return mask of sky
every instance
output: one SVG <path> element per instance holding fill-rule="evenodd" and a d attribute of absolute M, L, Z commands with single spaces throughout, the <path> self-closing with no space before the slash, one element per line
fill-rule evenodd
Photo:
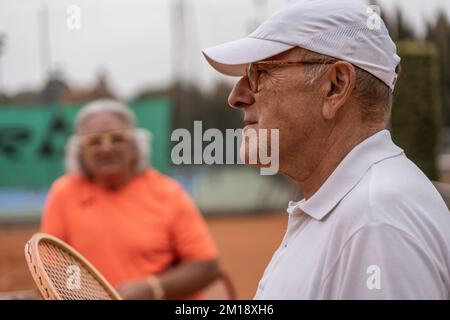
<path fill-rule="evenodd" d="M 0 91 L 13 94 L 23 90 L 39 90 L 46 81 L 49 69 L 58 69 L 71 86 L 83 88 L 93 85 L 99 72 L 106 72 L 111 89 L 124 99 L 129 99 L 145 88 L 162 88 L 170 84 L 177 73 L 186 81 L 193 81 L 203 88 L 209 89 L 220 79 L 231 83 L 234 79 L 217 74 L 204 60 L 201 54 L 203 48 L 246 36 L 260 23 L 286 4 L 289 0 L 184 0 L 185 21 L 183 25 L 174 8 L 176 0 L 0 0 L 0 34 L 6 34 L 6 42 L 0 57 Z M 434 20 L 440 8 L 450 17 L 450 0 L 377 0 L 389 16 L 397 8 L 403 11 L 406 18 L 419 35 L 423 34 L 426 22 Z M 80 8 L 80 29 L 71 30 L 66 24 L 70 15 L 67 11 L 72 4 Z M 48 18 L 48 32 L 43 32 L 39 26 L 46 9 Z M 49 55 L 44 53 L 45 43 L 49 43 Z M 179 28 L 184 25 L 184 30 Z"/>

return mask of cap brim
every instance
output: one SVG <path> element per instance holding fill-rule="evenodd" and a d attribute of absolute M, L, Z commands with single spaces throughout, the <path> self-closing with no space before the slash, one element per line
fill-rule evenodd
<path fill-rule="evenodd" d="M 250 63 L 266 59 L 290 49 L 295 46 L 283 43 L 269 40 L 248 37 L 237 40 L 201 50 L 210 65 L 219 72 L 231 76 L 241 76 L 244 74 L 246 66 Z"/>

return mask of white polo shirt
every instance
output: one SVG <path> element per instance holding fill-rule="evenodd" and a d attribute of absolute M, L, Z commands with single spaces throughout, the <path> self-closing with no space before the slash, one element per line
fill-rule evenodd
<path fill-rule="evenodd" d="M 389 131 L 383 130 L 366 139 L 350 152 L 313 196 L 296 203 L 290 201 L 288 210 L 289 218 L 287 230 L 280 246 L 275 253 L 260 282 L 255 299 L 449 299 L 450 281 L 450 213 L 439 193 L 428 179 L 405 155 L 402 150 L 392 142 Z"/>

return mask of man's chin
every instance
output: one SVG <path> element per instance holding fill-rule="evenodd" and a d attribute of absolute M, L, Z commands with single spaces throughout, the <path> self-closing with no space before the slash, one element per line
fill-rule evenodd
<path fill-rule="evenodd" d="M 249 166 L 260 169 L 261 175 L 273 175 L 281 172 L 279 170 L 279 163 L 278 152 L 275 157 L 267 156 L 265 149 L 260 158 L 259 154 L 260 150 L 257 148 L 249 148 L 245 145 L 241 145 L 240 152 L 240 156 L 242 163 Z"/>
<path fill-rule="evenodd" d="M 122 167 L 112 165 L 110 166 L 106 166 L 98 169 L 96 176 L 100 177 L 104 180 L 113 180 L 124 176 L 124 172 L 125 172 Z"/>
<path fill-rule="evenodd" d="M 103 178 L 107 178 L 122 175 L 120 174 L 124 171 L 117 168 L 112 167 L 110 168 L 102 168 L 102 169 L 98 171 L 99 175 L 105 177 Z"/>
<path fill-rule="evenodd" d="M 259 161 L 258 155 L 258 151 L 257 150 L 249 152 L 249 150 L 245 150 L 244 147 L 241 146 L 240 152 L 240 156 L 242 161 L 244 164 L 253 167 L 258 168 L 265 167 Z"/>
<path fill-rule="evenodd" d="M 244 162 L 245 165 L 255 168 L 260 168 L 265 167 L 259 163 L 256 163 Z"/>

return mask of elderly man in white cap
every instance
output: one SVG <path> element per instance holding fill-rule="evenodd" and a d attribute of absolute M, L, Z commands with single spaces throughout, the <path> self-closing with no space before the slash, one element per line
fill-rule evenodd
<path fill-rule="evenodd" d="M 371 9 L 357 1 L 319 0 L 293 2 L 272 16 L 246 38 L 205 49 L 203 53 L 210 64 L 221 73 L 240 77 L 229 96 L 229 106 L 243 110 L 246 129 L 279 129 L 279 171 L 295 180 L 305 197 L 302 201 L 288 203 L 289 220 L 286 233 L 259 283 L 255 299 L 448 299 L 450 284 L 450 214 L 442 198 L 427 178 L 392 141 L 389 131 L 385 129 L 390 113 L 392 94 L 398 73 L 400 58 L 383 22 Z M 245 158 L 257 148 L 257 144 L 243 144 Z"/>

